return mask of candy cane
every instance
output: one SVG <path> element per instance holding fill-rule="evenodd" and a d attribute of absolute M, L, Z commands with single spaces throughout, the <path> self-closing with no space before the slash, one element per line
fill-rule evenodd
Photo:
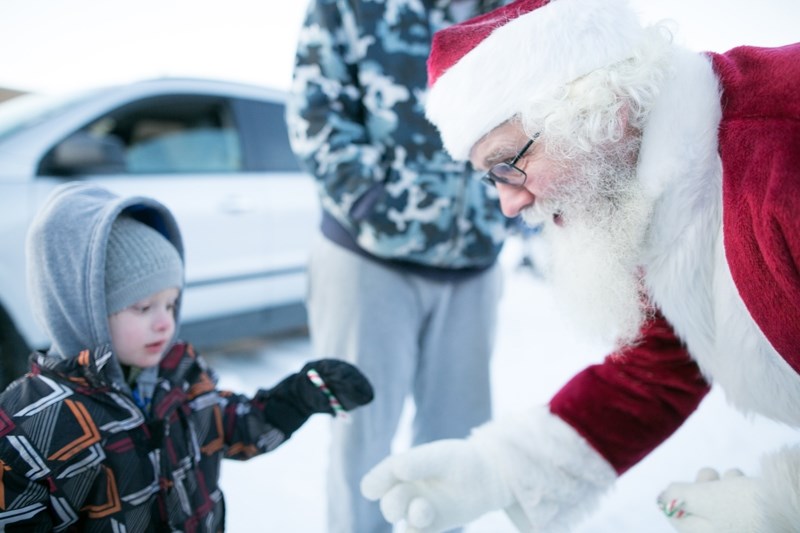
<path fill-rule="evenodd" d="M 348 414 L 335 396 L 330 390 L 327 385 L 315 369 L 312 368 L 307 371 L 307 376 L 312 383 L 323 392 L 328 399 L 330 405 L 337 417 L 346 420 L 348 419 Z"/>
<path fill-rule="evenodd" d="M 681 518 L 689 514 L 683 509 L 684 502 L 680 501 L 676 499 L 672 499 L 668 504 L 663 502 L 659 502 L 659 506 L 666 516 L 670 518 Z"/>

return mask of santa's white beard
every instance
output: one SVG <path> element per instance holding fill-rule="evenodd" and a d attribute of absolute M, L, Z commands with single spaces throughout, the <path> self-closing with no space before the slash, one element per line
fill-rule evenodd
<path fill-rule="evenodd" d="M 556 295 L 568 316 L 580 330 L 590 336 L 622 346 L 636 340 L 646 315 L 647 306 L 641 288 L 641 260 L 652 204 L 640 190 L 633 165 L 612 164 L 595 156 L 587 156 L 577 164 L 581 170 L 568 172 L 572 176 L 544 202 L 539 200 L 522 213 L 523 219 L 530 225 L 543 224 L 543 236 L 549 246 L 546 276 L 553 284 Z M 576 169 L 575 161 L 569 167 Z"/>

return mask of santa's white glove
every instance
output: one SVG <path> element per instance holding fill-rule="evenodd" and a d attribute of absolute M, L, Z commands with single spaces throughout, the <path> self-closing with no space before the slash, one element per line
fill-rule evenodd
<path fill-rule="evenodd" d="M 754 478 L 745 476 L 737 469 L 727 471 L 721 478 L 717 472 L 709 467 L 699 470 L 695 483 L 672 483 L 658 496 L 658 504 L 676 530 L 682 533 L 728 533 L 753 531 L 757 521 L 757 499 L 758 481 Z"/>
<path fill-rule="evenodd" d="M 376 466 L 362 479 L 361 490 L 364 496 L 371 500 L 380 500 L 380 507 L 385 518 L 392 523 L 407 521 L 406 533 L 437 533 L 471 522 L 487 512 L 505 508 L 513 502 L 512 492 L 503 475 L 501 467 L 492 460 L 491 446 L 479 436 L 474 435 L 466 440 L 455 439 L 443 440 L 415 447 L 404 453 L 388 457 Z"/>

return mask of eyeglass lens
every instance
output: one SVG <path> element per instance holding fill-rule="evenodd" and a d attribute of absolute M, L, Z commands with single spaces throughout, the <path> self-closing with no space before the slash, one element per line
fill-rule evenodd
<path fill-rule="evenodd" d="M 515 165 L 524 155 L 529 148 L 540 135 L 540 131 L 535 134 L 531 137 L 512 160 L 496 164 L 490 168 L 488 172 L 483 176 L 482 181 L 492 186 L 496 186 L 496 182 L 499 182 L 515 186 L 522 186 L 525 182 L 527 178 L 527 174 Z"/>

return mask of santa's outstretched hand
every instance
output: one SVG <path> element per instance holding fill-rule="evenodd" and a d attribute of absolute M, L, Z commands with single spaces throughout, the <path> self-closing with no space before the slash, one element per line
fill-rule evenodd
<path fill-rule="evenodd" d="M 721 476 L 712 468 L 704 468 L 698 472 L 695 483 L 672 483 L 658 498 L 658 504 L 669 519 L 672 526 L 681 533 L 717 533 L 747 531 L 754 531 L 757 519 L 757 488 L 758 482 L 755 478 L 744 476 L 740 470 L 730 470 Z"/>
<path fill-rule="evenodd" d="M 407 526 L 406 533 L 437 533 L 471 522 L 487 512 L 508 507 L 513 501 L 513 495 L 499 467 L 492 459 L 491 446 L 484 444 L 479 436 L 474 435 L 467 439 L 450 439 L 419 446 L 401 454 L 391 456 L 374 467 L 362 480 L 361 489 L 364 496 L 371 500 L 380 500 L 380 507 L 385 518 L 392 523 L 406 520 Z"/>

